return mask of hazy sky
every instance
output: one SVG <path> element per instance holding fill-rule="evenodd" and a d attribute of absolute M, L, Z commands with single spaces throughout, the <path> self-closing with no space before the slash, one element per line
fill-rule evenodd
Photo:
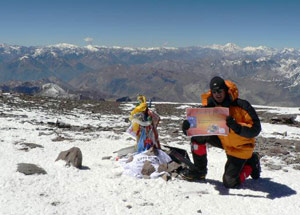
<path fill-rule="evenodd" d="M 89 44 L 83 39 L 90 37 L 94 45 L 142 47 L 167 46 L 178 47 L 211 45 L 212 44 L 224 44 L 231 42 L 243 47 L 263 45 L 276 48 L 291 47 L 300 49 L 300 1 L 282 0 L 190 0 L 80 0 L 0 0 L 0 43 L 29 46 L 34 45 L 48 45 L 60 43 L 69 43 L 79 45 Z"/>

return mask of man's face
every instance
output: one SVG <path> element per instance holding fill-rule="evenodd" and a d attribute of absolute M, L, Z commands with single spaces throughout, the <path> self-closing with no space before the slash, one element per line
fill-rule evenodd
<path fill-rule="evenodd" d="M 219 89 L 215 90 L 212 90 L 212 95 L 214 99 L 217 103 L 222 103 L 224 101 L 226 94 L 225 90 L 223 89 Z"/>

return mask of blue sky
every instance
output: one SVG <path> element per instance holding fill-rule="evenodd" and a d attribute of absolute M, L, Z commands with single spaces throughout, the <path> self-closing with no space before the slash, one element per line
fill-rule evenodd
<path fill-rule="evenodd" d="M 117 46 L 144 47 L 170 46 L 174 47 L 201 46 L 215 44 L 224 44 L 231 42 L 243 47 L 263 45 L 276 48 L 291 47 L 300 49 L 300 1 L 284 0 L 248 0 L 181 0 L 93 0 L 0 0 L 0 43 L 29 46 L 34 45 L 50 45 L 64 42 L 79 45 L 87 45 L 85 38 L 93 38 L 92 44 L 96 45 Z"/>

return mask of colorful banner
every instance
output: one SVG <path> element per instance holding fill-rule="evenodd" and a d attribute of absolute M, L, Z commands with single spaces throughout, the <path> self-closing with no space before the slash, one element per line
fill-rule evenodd
<path fill-rule="evenodd" d="M 190 123 L 190 129 L 187 130 L 187 135 L 190 136 L 199 136 L 218 135 L 222 135 L 227 136 L 229 132 L 229 129 L 226 124 L 226 118 L 229 114 L 229 109 L 224 107 L 215 107 L 213 108 L 190 108 L 186 109 L 187 115 L 187 119 Z"/>

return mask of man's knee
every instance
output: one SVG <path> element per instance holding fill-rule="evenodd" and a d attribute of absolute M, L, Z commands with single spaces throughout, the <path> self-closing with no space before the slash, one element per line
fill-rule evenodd
<path fill-rule="evenodd" d="M 235 178 L 231 176 L 224 174 L 223 179 L 223 183 L 226 188 L 235 188 L 238 184 L 239 186 L 240 182 L 239 178 Z"/>

